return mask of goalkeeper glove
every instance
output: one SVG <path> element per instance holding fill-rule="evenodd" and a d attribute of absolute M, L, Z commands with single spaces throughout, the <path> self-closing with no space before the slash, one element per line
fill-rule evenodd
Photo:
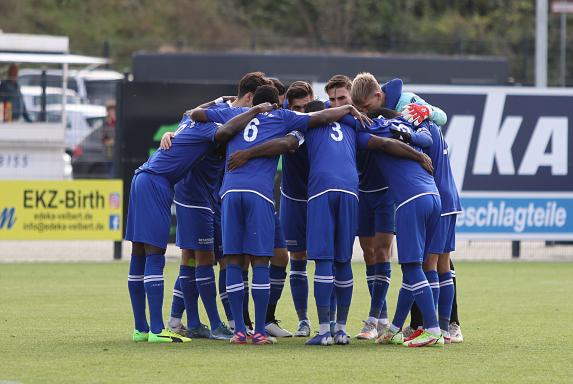
<path fill-rule="evenodd" d="M 423 121 L 427 119 L 431 116 L 432 110 L 430 106 L 426 105 L 412 104 L 407 104 L 402 113 L 405 119 L 416 126 L 420 125 Z"/>

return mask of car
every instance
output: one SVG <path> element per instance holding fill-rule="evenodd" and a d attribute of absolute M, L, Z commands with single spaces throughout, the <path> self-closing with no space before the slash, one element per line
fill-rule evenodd
<path fill-rule="evenodd" d="M 98 127 L 102 125 L 106 115 L 106 108 L 100 105 L 82 104 L 81 99 L 75 91 L 68 89 L 66 92 L 66 118 L 65 145 L 67 153 L 71 153 L 76 146 L 87 136 Z M 40 120 L 42 99 L 42 88 L 38 86 L 21 86 L 20 89 L 30 118 L 34 121 Z M 46 87 L 46 122 L 57 122 L 61 121 L 62 109 L 62 88 L 52 87 Z"/>
<path fill-rule="evenodd" d="M 84 104 L 92 104 L 105 106 L 107 102 L 115 100 L 116 96 L 117 85 L 124 77 L 121 73 L 110 70 L 95 70 L 72 70 L 68 71 L 68 77 L 67 88 L 76 92 Z M 38 69 L 21 69 L 19 73 L 18 79 L 20 86 L 41 86 L 42 76 L 42 70 Z M 61 88 L 63 83 L 62 76 L 62 71 L 57 69 L 48 69 L 46 72 L 46 86 Z"/>
<path fill-rule="evenodd" d="M 112 155 L 107 152 L 112 150 L 113 146 L 103 144 L 106 139 L 114 134 L 108 130 L 111 129 L 102 124 L 81 141 L 74 149 L 72 156 L 72 173 L 74 179 L 89 178 L 107 178 L 111 177 L 112 163 Z"/>

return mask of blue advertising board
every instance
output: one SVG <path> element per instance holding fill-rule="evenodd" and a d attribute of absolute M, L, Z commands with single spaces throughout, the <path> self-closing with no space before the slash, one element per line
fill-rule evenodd
<path fill-rule="evenodd" d="M 498 239 L 509 240 L 532 239 L 573 241 L 573 151 L 573 90 L 564 88 L 500 87 L 460 86 L 431 86 L 406 84 L 403 90 L 417 93 L 430 103 L 443 109 L 448 114 L 448 122 L 443 128 L 456 183 L 460 192 L 464 213 L 458 217 L 458 237 L 469 239 Z M 324 83 L 315 83 L 313 87 L 317 96 L 322 98 L 327 97 L 324 91 Z"/>
<path fill-rule="evenodd" d="M 463 214 L 458 216 L 457 233 L 460 238 L 517 240 L 523 239 L 558 240 L 573 240 L 573 175 L 570 170 L 573 163 L 572 145 L 573 119 L 573 91 L 561 89 L 544 89 L 509 87 L 491 87 L 415 86 L 410 89 L 425 98 L 428 102 L 445 110 L 448 115 L 448 122 L 443 128 L 448 145 L 454 175 L 462 200 Z"/>

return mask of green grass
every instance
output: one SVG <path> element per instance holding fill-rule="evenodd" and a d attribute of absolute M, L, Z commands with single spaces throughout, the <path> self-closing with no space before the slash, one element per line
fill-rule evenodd
<path fill-rule="evenodd" d="M 466 342 L 441 349 L 409 349 L 354 341 L 348 347 L 304 347 L 304 339 L 281 339 L 276 346 L 233 346 L 223 342 L 196 340 L 188 344 L 154 345 L 131 342 L 132 320 L 126 281 L 127 263 L 29 264 L 0 264 L 0 383 L 7 381 L 26 383 L 218 383 L 265 383 L 444 382 L 570 382 L 573 375 L 573 333 L 570 328 L 573 317 L 573 263 L 458 263 L 460 316 Z M 362 264 L 355 264 L 355 288 L 349 323 L 351 334 L 358 332 L 367 311 L 369 301 Z M 289 287 L 285 289 L 277 314 L 287 329 L 294 329 L 296 322 Z M 391 312 L 395 305 L 400 278 L 399 268 L 395 265 L 392 288 L 389 295 Z M 176 263 L 167 263 L 167 286 L 171 286 L 178 268 Z M 166 288 L 165 316 L 168 316 L 171 288 Z M 311 310 L 311 318 L 316 326 L 316 313 Z"/>

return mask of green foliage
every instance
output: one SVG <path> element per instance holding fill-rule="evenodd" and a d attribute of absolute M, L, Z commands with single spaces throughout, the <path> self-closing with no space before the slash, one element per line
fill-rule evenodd
<path fill-rule="evenodd" d="M 116 69 L 129 70 L 131 54 L 140 50 L 158 50 L 166 52 L 182 50 L 320 50 L 334 52 L 471 54 L 507 56 L 510 60 L 512 77 L 518 82 L 532 83 L 535 19 L 535 2 L 528 0 L 506 1 L 502 0 L 246 0 L 1 0 L 0 5 L 0 28 L 8 32 L 58 34 L 70 36 L 73 51 L 101 56 L 104 41 L 109 42 Z M 558 18 L 553 14 L 550 18 L 550 79 L 556 80 L 558 44 Z"/>
<path fill-rule="evenodd" d="M 152 345 L 130 342 L 133 323 L 126 280 L 128 263 L 40 263 L 4 264 L 0 266 L 0 328 L 2 336 L 0 381 L 28 383 L 250 383 L 351 383 L 356 382 L 397 383 L 436 383 L 444 378 L 453 383 L 568 383 L 573 375 L 573 336 L 570 325 L 573 314 L 573 303 L 570 297 L 573 290 L 573 263 L 457 263 L 460 317 L 466 343 L 438 348 L 411 350 L 397 346 L 380 346 L 368 341 L 353 340 L 349 346 L 309 347 L 304 345 L 305 339 L 282 339 L 274 346 L 233 346 L 225 342 L 194 340 L 190 344 Z M 348 325 L 352 336 L 358 332 L 367 313 L 370 302 L 363 263 L 354 263 L 354 294 Z M 293 330 L 297 323 L 287 280 L 277 313 L 285 328 Z M 169 262 L 166 267 L 164 315 L 168 317 L 174 278 L 178 272 L 178 262 Z M 394 263 L 388 309 L 393 314 L 401 278 L 399 267 Z M 316 330 L 316 315 L 312 295 L 309 301 L 311 322 Z M 203 322 L 208 319 L 202 311 Z M 309 277 L 313 274 L 310 262 Z"/>

